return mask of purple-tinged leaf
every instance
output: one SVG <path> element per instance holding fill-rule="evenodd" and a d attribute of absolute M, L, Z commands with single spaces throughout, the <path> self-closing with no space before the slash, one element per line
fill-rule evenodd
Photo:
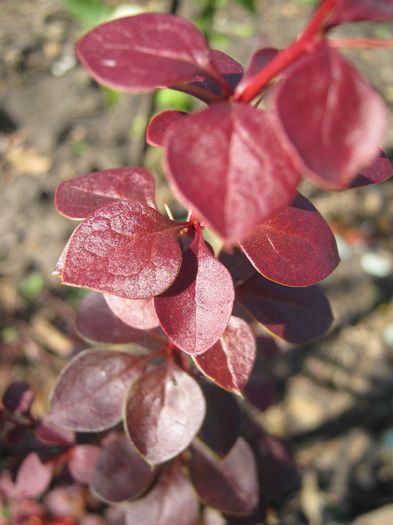
<path fill-rule="evenodd" d="M 146 299 L 126 299 L 111 295 L 103 295 L 108 306 L 115 316 L 128 326 L 142 330 L 149 330 L 160 325 L 156 315 L 152 298 Z"/>
<path fill-rule="evenodd" d="M 119 344 L 123 344 L 133 342 L 144 342 L 145 336 L 144 332 L 136 329 L 127 324 L 117 315 L 113 311 L 109 306 L 106 299 L 101 293 L 91 292 L 79 302 L 76 320 L 76 329 L 81 336 L 91 341 L 100 343 Z"/>
<path fill-rule="evenodd" d="M 35 452 L 30 452 L 25 458 L 18 470 L 15 483 L 15 496 L 26 498 L 35 498 L 41 495 L 47 488 L 51 482 L 53 469 L 52 465 L 48 463 L 44 464 Z"/>
<path fill-rule="evenodd" d="M 200 388 L 193 378 L 172 363 L 161 365 L 145 374 L 133 386 L 129 392 L 125 408 L 125 427 L 130 438 L 144 458 L 151 464 L 159 464 L 171 459 L 181 453 L 190 443 L 200 428 L 205 415 L 205 401 Z"/>
<path fill-rule="evenodd" d="M 192 448 L 192 456 L 190 462 L 190 475 L 195 488 L 204 503 L 230 514 L 250 514 L 256 507 L 258 503 L 258 485 L 256 463 L 251 449 L 245 440 L 240 437 L 224 460 L 219 460 L 204 447 L 196 441 Z"/>
<path fill-rule="evenodd" d="M 241 248 L 257 270 L 267 278 L 284 285 L 298 287 L 309 286 L 324 279 L 335 269 L 339 262 L 339 258 L 335 238 L 328 224 L 311 203 L 299 193 L 293 203 L 287 208 L 277 213 L 270 219 L 262 224 L 247 238 L 241 242 Z"/>
<path fill-rule="evenodd" d="M 243 281 L 247 279 L 256 273 L 255 269 L 252 265 L 249 260 L 239 248 L 235 248 L 230 252 L 222 251 L 220 252 L 219 259 L 229 271 L 234 281 Z"/>
<path fill-rule="evenodd" d="M 2 401 L 5 408 L 9 411 L 13 413 L 17 416 L 30 413 L 29 412 L 35 396 L 34 392 L 29 384 L 23 381 L 15 381 L 8 386 L 3 396 Z"/>
<path fill-rule="evenodd" d="M 210 383 L 205 381 L 201 384 L 206 401 L 206 416 L 198 436 L 210 449 L 220 456 L 225 456 L 232 448 L 239 436 L 242 422 L 242 413 L 239 404 L 233 395 Z"/>
<path fill-rule="evenodd" d="M 62 280 L 63 284 L 88 288 L 126 298 L 135 299 L 147 298 L 161 293 L 169 287 L 177 276 L 181 263 L 181 252 L 177 239 L 177 232 L 183 225 L 160 216 L 156 210 L 140 202 L 119 201 L 94 211 L 73 233 L 65 259 Z"/>
<path fill-rule="evenodd" d="M 206 244 L 201 232 L 197 232 L 194 239 L 183 255 L 183 263 L 177 278 L 171 287 L 163 294 L 154 299 L 155 309 L 162 328 L 170 340 L 175 346 L 192 355 L 199 354 L 206 351 L 215 343 L 225 330 L 231 314 L 234 300 L 234 289 L 232 279 L 228 271 L 214 256 Z"/>
<path fill-rule="evenodd" d="M 140 201 L 154 207 L 154 179 L 150 172 L 142 168 L 116 168 L 92 173 L 62 182 L 57 188 L 55 196 L 56 209 L 63 215 L 72 219 L 84 219 L 95 210 L 119 200 Z"/>
<path fill-rule="evenodd" d="M 146 132 L 146 140 L 149 145 L 153 146 L 162 147 L 164 143 L 166 134 L 170 127 L 175 123 L 180 120 L 184 119 L 189 114 L 181 111 L 171 110 L 166 110 L 168 111 L 163 111 L 157 114 L 151 119 Z"/>
<path fill-rule="evenodd" d="M 138 92 L 192 81 L 196 75 L 217 74 L 210 62 L 208 46 L 203 36 L 195 26 L 185 19 L 169 14 L 147 13 L 136 16 L 123 18 L 100 25 L 81 38 L 77 46 L 78 57 L 89 72 L 98 82 L 115 89 L 130 92 Z"/>
<path fill-rule="evenodd" d="M 116 440 L 111 442 L 102 450 L 95 467 L 91 481 L 91 488 L 96 495 L 105 501 L 115 503 L 135 498 L 145 491 L 154 479 L 155 473 L 151 468 L 141 457 L 125 436 L 119 436 Z"/>
<path fill-rule="evenodd" d="M 266 364 L 267 359 L 265 357 L 261 352 L 257 352 L 257 356 L 254 367 L 249 380 L 245 388 L 244 393 L 247 400 L 260 410 L 264 411 L 274 403 L 278 395 L 274 382 L 270 376 Z"/>
<path fill-rule="evenodd" d="M 393 0 L 340 0 L 332 14 L 327 20 L 326 27 L 328 30 L 338 25 L 346 23 L 363 21 L 386 22 L 393 20 Z"/>
<path fill-rule="evenodd" d="M 294 198 L 300 175 L 282 144 L 282 139 L 278 136 L 270 114 L 242 104 L 218 103 L 207 109 L 192 115 L 172 126 L 166 135 L 167 141 L 166 160 L 168 177 L 182 201 L 205 219 L 208 224 L 228 242 L 234 242 L 245 237 L 253 229 L 274 213 L 288 205 Z"/>
<path fill-rule="evenodd" d="M 210 49 L 209 54 L 211 61 L 217 71 L 225 80 L 230 88 L 232 93 L 235 89 L 240 80 L 243 76 L 244 72 L 242 65 L 230 56 L 223 52 L 219 50 L 214 49 Z"/>
<path fill-rule="evenodd" d="M 277 54 L 280 50 L 273 48 L 261 48 L 254 52 L 252 56 L 249 64 L 242 79 L 239 83 L 237 87 L 236 92 L 243 92 L 253 81 L 255 77 Z"/>
<path fill-rule="evenodd" d="M 373 161 L 371 165 L 367 167 L 362 169 L 356 178 L 354 179 L 349 187 L 351 188 L 364 186 L 372 184 L 377 184 L 382 182 L 392 177 L 393 173 L 393 167 L 390 161 L 383 151 L 381 150 L 377 158 Z"/>
<path fill-rule="evenodd" d="M 121 420 L 123 403 L 129 388 L 143 373 L 146 363 L 146 358 L 133 356 L 124 352 L 105 350 L 87 350 L 77 355 L 63 370 L 56 384 L 50 400 L 50 420 L 60 426 L 81 432 L 98 432 L 112 427 Z"/>
<path fill-rule="evenodd" d="M 87 444 L 85 445 L 77 445 L 71 450 L 68 462 L 68 467 L 72 475 L 75 480 L 86 484 L 90 483 L 99 456 L 101 452 L 101 448 L 97 446 Z"/>
<path fill-rule="evenodd" d="M 304 344 L 324 334 L 332 324 L 332 314 L 326 297 L 317 285 L 303 288 L 291 288 L 280 285 L 266 279 L 259 275 L 255 275 L 240 285 L 237 290 L 237 298 L 246 309 L 270 332 L 294 344 Z"/>
<path fill-rule="evenodd" d="M 281 82 L 277 83 L 272 100 L 282 129 L 292 147 L 300 168 L 320 186 L 332 189 L 340 189 L 348 186 L 360 170 L 375 159 L 384 136 L 386 125 L 386 113 L 382 99 L 353 66 L 346 61 L 338 52 L 327 45 L 322 45 L 318 50 L 305 56 L 289 69 Z"/>
<path fill-rule="evenodd" d="M 125 525 L 175 525 L 196 525 L 198 521 L 199 505 L 196 494 L 187 478 L 182 471 L 180 462 L 172 462 L 164 468 L 157 482 L 153 488 L 146 496 L 132 503 L 128 503 L 123 506 L 125 519 Z"/>
<path fill-rule="evenodd" d="M 219 386 L 234 393 L 241 394 L 248 380 L 254 365 L 256 354 L 256 347 L 254 335 L 247 322 L 237 317 L 231 316 L 228 324 L 224 332 L 218 341 L 208 350 L 202 354 L 194 357 L 195 362 L 204 375 L 210 379 Z"/>
<path fill-rule="evenodd" d="M 34 432 L 37 439 L 44 443 L 54 445 L 60 446 L 64 446 L 68 447 L 74 443 L 75 439 L 75 433 L 69 430 L 55 426 L 48 421 L 44 420 L 39 423 L 36 427 Z"/>

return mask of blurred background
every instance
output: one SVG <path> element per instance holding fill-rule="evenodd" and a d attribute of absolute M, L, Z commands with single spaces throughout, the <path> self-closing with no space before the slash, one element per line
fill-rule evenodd
<path fill-rule="evenodd" d="M 300 32 L 316 3 L 311 0 L 174 0 L 170 1 L 72 0 L 0 0 L 0 396 L 13 380 L 28 381 L 36 395 L 32 410 L 37 417 L 46 413 L 48 396 L 58 373 L 77 347 L 84 345 L 73 332 L 74 310 L 84 291 L 60 286 L 51 272 L 74 226 L 55 212 L 53 201 L 56 185 L 63 180 L 105 168 L 144 165 L 156 174 L 160 201 L 167 200 L 178 215 L 183 212 L 171 197 L 164 182 L 159 151 L 146 146 L 144 136 L 147 119 L 160 110 L 170 108 L 189 110 L 196 107 L 188 96 L 165 89 L 156 95 L 128 96 L 98 86 L 76 62 L 73 44 L 84 31 L 110 18 L 148 11 L 175 12 L 195 21 L 213 46 L 226 52 L 246 66 L 252 51 L 263 46 L 284 47 Z M 304 347 L 282 347 L 280 355 L 267 363 L 265 373 L 271 380 L 268 406 L 259 416 L 267 431 L 292 443 L 301 474 L 299 485 L 277 504 L 267 523 L 288 525 L 311 524 L 392 525 L 393 516 L 393 180 L 382 185 L 339 193 L 325 193 L 306 183 L 303 189 L 334 229 L 343 262 L 335 273 L 323 283 L 336 317 L 334 327 L 325 338 Z M 384 149 L 393 160 L 393 50 L 360 49 L 345 53 L 371 81 L 385 99 L 390 115 L 390 126 Z M 379 38 L 393 38 L 393 27 L 382 24 L 360 24 L 338 30 L 340 35 Z M 0 470 L 15 468 L 0 440 Z"/>

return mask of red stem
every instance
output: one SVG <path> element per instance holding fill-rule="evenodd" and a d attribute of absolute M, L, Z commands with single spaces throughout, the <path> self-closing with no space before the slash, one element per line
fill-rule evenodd
<path fill-rule="evenodd" d="M 300 38 L 292 43 L 289 47 L 278 53 L 268 65 L 257 74 L 252 82 L 242 90 L 236 90 L 233 98 L 235 101 L 249 103 L 264 89 L 273 78 L 302 54 L 316 44 L 320 32 L 324 22 L 336 6 L 339 0 L 322 0 L 320 5 L 309 22 Z"/>

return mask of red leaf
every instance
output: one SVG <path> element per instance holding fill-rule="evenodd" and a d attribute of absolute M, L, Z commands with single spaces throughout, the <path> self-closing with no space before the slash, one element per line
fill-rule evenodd
<path fill-rule="evenodd" d="M 63 427 L 82 432 L 97 432 L 112 427 L 122 419 L 122 405 L 128 389 L 132 384 L 143 372 L 147 358 L 137 357 L 124 352 L 105 350 L 87 350 L 77 355 L 63 370 L 56 383 L 50 402 L 50 420 Z"/>
<path fill-rule="evenodd" d="M 125 299 L 111 295 L 104 295 L 104 298 L 108 306 L 115 316 L 128 326 L 142 330 L 148 330 L 159 326 L 159 322 L 154 309 L 153 301 L 151 298 L 147 299 Z"/>
<path fill-rule="evenodd" d="M 91 488 L 97 496 L 105 501 L 115 503 L 134 498 L 144 492 L 153 480 L 155 473 L 143 460 L 125 436 L 119 436 L 119 438 L 112 442 L 103 449 L 97 461 L 96 466 L 91 479 Z"/>
<path fill-rule="evenodd" d="M 2 401 L 3 404 L 6 409 L 17 416 L 18 416 L 30 413 L 31 406 L 34 400 L 35 395 L 33 390 L 29 384 L 23 381 L 15 381 L 8 386 L 3 396 Z"/>
<path fill-rule="evenodd" d="M 42 442 L 48 444 L 68 447 L 73 444 L 75 440 L 75 436 L 74 432 L 66 429 L 57 427 L 44 420 L 39 423 L 36 427 L 34 432 L 36 437 Z"/>
<path fill-rule="evenodd" d="M 227 390 L 240 394 L 245 387 L 254 365 L 256 354 L 256 348 L 254 336 L 248 324 L 243 320 L 237 317 L 232 316 L 223 334 L 217 342 L 206 352 L 198 356 L 194 357 L 195 362 L 201 371 L 216 384 Z"/>
<path fill-rule="evenodd" d="M 279 285 L 263 278 L 261 275 L 256 275 L 240 285 L 237 290 L 238 294 L 238 299 L 247 310 L 272 333 L 294 344 L 303 344 L 321 335 L 328 330 L 332 322 L 332 316 L 329 304 L 325 296 L 317 285 L 305 288 L 291 288 Z"/>
<path fill-rule="evenodd" d="M 353 66 L 343 59 L 337 51 L 325 45 L 299 60 L 288 72 L 282 81 L 278 83 L 274 92 L 273 101 L 282 127 L 287 137 L 292 144 L 304 171 L 317 183 L 323 187 L 334 189 L 338 189 L 348 186 L 359 170 L 372 162 L 377 154 L 384 135 L 386 124 L 385 108 L 382 100 Z"/>
<path fill-rule="evenodd" d="M 131 327 L 114 314 L 103 295 L 99 293 L 92 292 L 82 299 L 78 307 L 76 322 L 76 327 L 79 334 L 88 340 L 100 343 L 121 344 L 133 342 L 144 342 L 145 337 L 145 333 Z"/>
<path fill-rule="evenodd" d="M 104 206 L 120 200 L 140 201 L 154 207 L 154 179 L 150 172 L 141 168 L 117 168 L 89 174 L 62 182 L 57 188 L 55 198 L 57 210 L 63 215 L 72 219 L 84 219 L 92 212 Z"/>
<path fill-rule="evenodd" d="M 299 193 L 294 202 L 287 208 L 279 212 L 266 222 L 261 225 L 246 239 L 241 243 L 241 247 L 256 269 L 267 278 L 271 280 L 287 286 L 309 286 L 325 278 L 335 269 L 340 261 L 334 236 L 328 224 L 309 201 Z"/>
<path fill-rule="evenodd" d="M 214 344 L 224 331 L 232 311 L 234 296 L 233 282 L 229 273 L 223 265 L 216 259 L 207 246 L 201 233 L 197 232 L 193 241 L 183 255 L 183 264 L 177 278 L 171 287 L 162 295 L 154 299 L 154 306 L 161 325 L 171 342 L 180 349 L 190 354 L 194 355 L 204 352 Z"/>
<path fill-rule="evenodd" d="M 166 110 L 168 111 L 163 111 L 157 114 L 151 119 L 146 132 L 146 140 L 149 145 L 155 146 L 162 147 L 164 143 L 165 136 L 167 132 L 172 125 L 180 120 L 184 119 L 189 114 L 181 111 L 170 110 Z"/>
<path fill-rule="evenodd" d="M 252 56 L 249 64 L 242 79 L 239 83 L 236 89 L 236 92 L 242 92 L 253 82 L 254 78 L 277 54 L 280 50 L 273 48 L 261 48 L 254 52 Z"/>
<path fill-rule="evenodd" d="M 380 151 L 378 157 L 373 161 L 371 165 L 361 170 L 357 177 L 353 180 L 350 186 L 351 188 L 363 186 L 380 183 L 392 177 L 393 173 L 393 169 L 392 165 L 390 161 L 383 151 Z"/>
<path fill-rule="evenodd" d="M 220 251 L 219 259 L 229 271 L 234 281 L 243 281 L 247 279 L 255 274 L 255 269 L 252 265 L 249 260 L 240 249 L 234 247 L 231 252 Z"/>
<path fill-rule="evenodd" d="M 328 21 L 326 26 L 328 30 L 337 25 L 350 22 L 365 21 L 383 22 L 393 20 L 393 0 L 340 0 Z"/>
<path fill-rule="evenodd" d="M 149 463 L 154 464 L 162 463 L 176 456 L 188 447 L 201 425 L 205 415 L 205 402 L 202 392 L 194 379 L 175 365 L 169 364 L 163 364 L 147 373 L 131 388 L 126 402 L 125 413 L 125 426 L 130 438 L 138 450 Z"/>
<path fill-rule="evenodd" d="M 160 475 L 159 480 L 150 492 L 143 498 L 123 506 L 125 519 L 125 525 L 133 525 L 137 524 L 142 525 L 196 525 L 198 520 L 199 506 L 195 492 L 187 478 L 183 473 L 179 462 L 174 462 L 165 467 Z"/>
<path fill-rule="evenodd" d="M 81 483 L 90 483 L 91 478 L 101 451 L 99 446 L 85 444 L 87 445 L 78 445 L 73 448 L 68 462 L 68 466 L 73 478 Z"/>
<path fill-rule="evenodd" d="M 141 15 L 114 20 L 99 26 L 80 39 L 77 48 L 77 53 L 82 63 L 97 81 L 112 88 L 133 92 L 148 90 L 192 81 L 195 75 L 214 72 L 210 63 L 208 46 L 203 36 L 195 26 L 186 20 L 169 14 L 147 13 Z"/>
<path fill-rule="evenodd" d="M 181 252 L 177 239 L 177 232 L 183 225 L 162 217 L 156 210 L 142 203 L 123 201 L 119 201 L 94 211 L 73 233 L 65 259 L 62 279 L 64 284 L 89 288 L 126 298 L 137 299 L 145 298 L 160 294 L 170 286 L 176 277 L 181 265 Z"/>
<path fill-rule="evenodd" d="M 242 413 L 239 404 L 233 395 L 220 388 L 204 380 L 201 384 L 206 401 L 206 415 L 202 426 L 198 436 L 210 449 L 220 456 L 225 456 L 231 449 L 239 437 L 242 423 Z"/>
<path fill-rule="evenodd" d="M 191 207 L 203 216 L 213 229 L 230 243 L 245 237 L 248 233 L 275 212 L 289 204 L 293 199 L 300 176 L 290 157 L 283 148 L 272 121 L 270 113 L 263 112 L 243 104 L 218 103 L 201 112 L 188 116 L 186 120 L 177 123 L 168 130 L 166 159 L 169 179 L 185 204 Z"/>
<path fill-rule="evenodd" d="M 256 463 L 252 451 L 245 440 L 240 437 L 224 460 L 219 460 L 207 451 L 207 449 L 196 442 L 192 449 L 192 455 L 190 463 L 190 470 L 191 478 L 195 488 L 202 499 L 206 504 L 230 514 L 250 514 L 256 507 L 258 503 L 258 485 Z"/>
<path fill-rule="evenodd" d="M 51 464 L 43 464 L 36 452 L 31 452 L 24 459 L 18 470 L 15 483 L 15 495 L 24 498 L 35 498 L 41 495 L 46 490 L 50 483 L 52 478 L 52 472 L 53 468 Z"/>

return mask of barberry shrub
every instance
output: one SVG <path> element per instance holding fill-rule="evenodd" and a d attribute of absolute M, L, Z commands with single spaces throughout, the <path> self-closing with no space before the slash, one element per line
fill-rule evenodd
<path fill-rule="evenodd" d="M 206 103 L 207 107 L 192 114 L 168 110 L 155 115 L 147 129 L 147 143 L 162 148 L 166 178 L 178 200 L 190 211 L 184 222 L 162 216 L 156 207 L 153 176 L 144 168 L 117 168 L 89 174 L 60 183 L 56 193 L 56 209 L 67 218 L 80 220 L 55 269 L 64 284 L 93 290 L 80 304 L 76 326 L 83 337 L 96 343 L 128 345 L 115 350 L 101 347 L 80 352 L 66 367 L 57 381 L 50 403 L 50 419 L 59 426 L 78 432 L 106 432 L 123 421 L 125 434 L 108 440 L 100 453 L 89 483 L 95 493 L 107 502 L 136 499 L 113 509 L 112 523 L 196 525 L 202 503 L 225 513 L 228 523 L 260 523 L 270 503 L 294 480 L 293 464 L 283 446 L 256 429 L 248 417 L 244 421 L 234 393 L 265 409 L 266 382 L 249 381 L 258 353 L 273 343 L 263 337 L 257 346 L 252 328 L 256 321 L 272 335 L 299 345 L 321 336 L 331 326 L 332 316 L 328 301 L 316 283 L 328 276 L 340 262 L 334 236 L 328 225 L 308 199 L 296 191 L 303 175 L 326 190 L 342 190 L 383 181 L 392 175 L 392 166 L 380 148 L 387 124 L 383 100 L 364 77 L 340 53 L 330 31 L 338 25 L 365 20 L 383 22 L 393 19 L 393 0 L 322 0 L 301 36 L 286 49 L 256 49 L 245 72 L 237 60 L 209 47 L 199 30 L 188 21 L 174 15 L 151 13 L 110 21 L 90 31 L 77 44 L 78 57 L 94 79 L 106 86 L 132 93 L 167 87 L 188 93 Z M 209 228 L 223 241 L 220 253 L 215 253 L 203 234 Z M 240 436 L 242 427 L 250 441 Z"/>

